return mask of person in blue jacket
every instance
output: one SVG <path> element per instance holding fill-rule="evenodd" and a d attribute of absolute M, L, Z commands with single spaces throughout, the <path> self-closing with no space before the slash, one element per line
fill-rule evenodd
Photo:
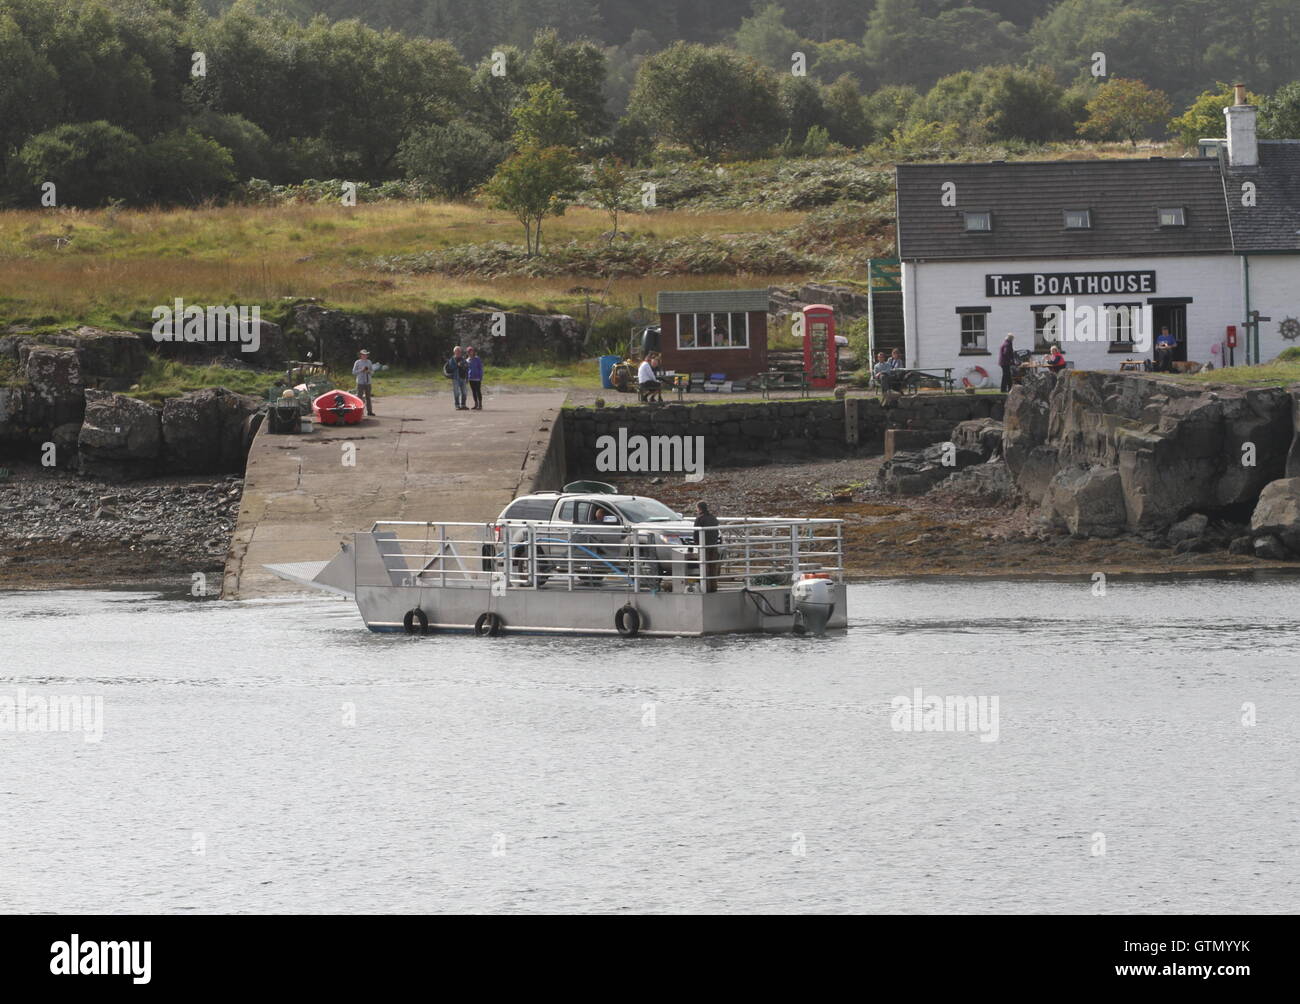
<path fill-rule="evenodd" d="M 481 385 L 483 377 L 483 361 L 474 346 L 467 347 L 466 363 L 467 377 L 474 402 L 471 410 L 482 410 L 482 398 Z"/>

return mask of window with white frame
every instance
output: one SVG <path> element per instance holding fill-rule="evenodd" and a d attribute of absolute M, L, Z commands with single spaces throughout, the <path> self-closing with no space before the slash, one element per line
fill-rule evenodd
<path fill-rule="evenodd" d="M 1186 225 L 1186 213 L 1184 207 L 1163 207 L 1158 209 L 1158 214 L 1159 226 L 1164 227 L 1182 227 Z"/>
<path fill-rule="evenodd" d="M 679 349 L 747 348 L 749 344 L 749 315 L 745 312 L 719 313 L 677 313 L 677 344 Z"/>
<path fill-rule="evenodd" d="M 1065 304 L 1036 304 L 1031 307 L 1033 318 L 1033 352 L 1038 353 L 1046 353 L 1054 343 L 1059 343 L 1065 310 Z M 1054 319 L 1055 323 L 1049 327 L 1049 323 Z"/>
<path fill-rule="evenodd" d="M 964 215 L 965 230 L 969 232 L 988 232 L 992 230 L 992 224 L 991 211 L 966 211 Z"/>
<path fill-rule="evenodd" d="M 1066 209 L 1064 212 L 1064 227 L 1067 229 L 1091 229 L 1091 217 L 1089 209 Z"/>
<path fill-rule="evenodd" d="M 1128 351 L 1133 341 L 1135 322 L 1142 308 L 1141 303 L 1106 303 L 1104 307 L 1107 325 L 1107 339 L 1110 344 Z"/>
<path fill-rule="evenodd" d="M 957 309 L 960 323 L 961 353 L 987 353 L 987 322 L 988 308 L 976 310 L 969 310 Z"/>

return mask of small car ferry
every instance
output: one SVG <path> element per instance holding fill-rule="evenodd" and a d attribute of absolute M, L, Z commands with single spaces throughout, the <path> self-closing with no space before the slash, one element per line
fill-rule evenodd
<path fill-rule="evenodd" d="M 465 632 L 495 636 L 515 633 L 644 636 L 697 636 L 741 632 L 823 632 L 847 627 L 846 588 L 843 580 L 841 519 L 719 518 L 717 527 L 700 527 L 656 500 L 616 493 L 610 486 L 581 483 L 582 490 L 536 493 L 514 500 L 493 523 L 381 521 L 343 541 L 339 553 L 329 561 L 267 565 L 268 570 L 290 581 L 353 598 L 369 630 L 406 633 Z"/>

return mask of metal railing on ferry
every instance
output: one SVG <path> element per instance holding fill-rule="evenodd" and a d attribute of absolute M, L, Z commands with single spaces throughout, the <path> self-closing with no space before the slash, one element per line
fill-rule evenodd
<path fill-rule="evenodd" d="M 481 523 L 377 521 L 371 529 L 383 561 L 383 581 L 365 582 L 362 564 L 358 564 L 358 584 L 453 588 L 530 589 L 592 589 L 698 591 L 736 590 L 788 584 L 800 574 L 817 573 L 842 581 L 842 520 L 721 517 L 716 527 L 697 528 L 688 522 L 657 522 L 626 525 L 534 522 Z"/>

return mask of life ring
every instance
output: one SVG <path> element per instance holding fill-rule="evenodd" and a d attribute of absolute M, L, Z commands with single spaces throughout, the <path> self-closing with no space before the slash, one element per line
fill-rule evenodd
<path fill-rule="evenodd" d="M 502 631 L 504 623 L 500 615 L 494 612 L 484 612 L 477 619 L 474 626 L 474 633 L 479 636 L 498 636 Z"/>
<path fill-rule="evenodd" d="M 419 607 L 408 610 L 403 619 L 404 633 L 425 635 L 428 631 L 428 617 Z"/>
<path fill-rule="evenodd" d="M 982 367 L 977 365 L 967 370 L 962 379 L 962 383 L 964 387 L 976 389 L 982 388 L 988 386 L 990 379 L 989 373 Z"/>
<path fill-rule="evenodd" d="M 615 617 L 615 625 L 619 634 L 624 637 L 634 637 L 639 633 L 641 626 L 641 618 L 639 612 L 629 604 L 617 610 Z"/>

